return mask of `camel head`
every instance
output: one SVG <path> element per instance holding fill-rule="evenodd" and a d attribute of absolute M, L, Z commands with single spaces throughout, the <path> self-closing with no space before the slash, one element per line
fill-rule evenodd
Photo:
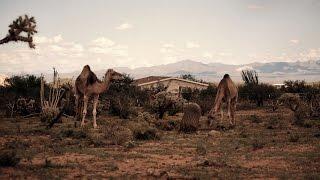
<path fill-rule="evenodd" d="M 108 69 L 105 75 L 106 79 L 107 77 L 111 79 L 109 80 L 120 80 L 124 79 L 124 76 L 120 73 L 117 72 L 112 69 Z"/>

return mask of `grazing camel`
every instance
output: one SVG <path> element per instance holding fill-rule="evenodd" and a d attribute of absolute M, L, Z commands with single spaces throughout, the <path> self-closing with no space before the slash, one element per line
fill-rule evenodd
<path fill-rule="evenodd" d="M 235 125 L 235 119 L 234 114 L 236 109 L 236 105 L 238 96 L 238 91 L 236 86 L 228 74 L 225 74 L 223 78 L 219 83 L 217 92 L 213 108 L 211 110 L 209 113 L 208 118 L 210 125 L 211 126 L 216 113 L 219 109 L 221 112 L 221 123 L 223 119 L 223 116 L 222 103 L 225 102 L 227 103 L 228 113 L 229 120 L 231 125 Z"/>
<path fill-rule="evenodd" d="M 98 102 L 99 94 L 103 93 L 104 91 L 108 90 L 112 80 L 116 80 L 121 79 L 124 77 L 119 73 L 117 72 L 112 69 L 108 69 L 106 73 L 103 81 L 98 80 L 97 76 L 93 73 L 88 65 L 86 65 L 83 69 L 79 76 L 77 78 L 75 82 L 75 108 L 79 108 L 79 98 L 83 98 L 84 103 L 83 110 L 83 114 L 82 119 L 81 126 L 85 126 L 85 117 L 87 113 L 87 109 L 88 101 L 90 97 L 93 97 L 93 127 L 97 129 L 96 118 L 96 110 Z M 76 112 L 78 112 L 77 109 Z"/>

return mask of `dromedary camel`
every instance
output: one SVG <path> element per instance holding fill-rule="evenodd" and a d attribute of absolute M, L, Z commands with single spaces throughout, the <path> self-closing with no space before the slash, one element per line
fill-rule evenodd
<path fill-rule="evenodd" d="M 235 119 L 234 114 L 236 109 L 236 105 L 238 96 L 238 91 L 236 86 L 228 74 L 225 74 L 223 78 L 219 83 L 217 92 L 213 108 L 211 110 L 209 113 L 208 117 L 210 125 L 212 125 L 213 120 L 218 110 L 222 111 L 221 112 L 221 123 L 223 119 L 223 117 L 222 103 L 225 102 L 227 103 L 228 113 L 229 120 L 231 125 L 235 124 Z"/>
<path fill-rule="evenodd" d="M 117 72 L 112 69 L 108 69 L 106 73 L 103 81 L 98 80 L 97 76 L 93 73 L 88 65 L 86 65 L 83 69 L 79 76 L 77 78 L 75 82 L 75 107 L 78 108 L 79 106 L 79 99 L 82 98 L 84 103 L 83 110 L 83 114 L 82 119 L 81 126 L 85 126 L 85 117 L 87 113 L 87 109 L 88 101 L 90 97 L 93 97 L 93 127 L 97 129 L 96 116 L 96 110 L 98 102 L 99 97 L 99 93 L 100 94 L 108 89 L 110 85 L 112 80 L 122 79 L 124 77 L 119 73 Z M 76 112 L 78 112 L 77 110 L 76 108 Z"/>

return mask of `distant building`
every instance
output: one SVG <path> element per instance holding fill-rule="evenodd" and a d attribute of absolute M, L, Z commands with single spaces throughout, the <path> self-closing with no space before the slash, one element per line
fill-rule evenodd
<path fill-rule="evenodd" d="M 178 94 L 180 93 L 182 89 L 186 88 L 197 89 L 201 90 L 202 89 L 206 89 L 209 85 L 205 83 L 202 83 L 188 80 L 179 78 L 171 77 L 154 76 L 151 76 L 139 79 L 138 79 L 134 81 L 134 84 L 142 88 L 143 89 L 149 89 L 155 87 L 157 87 L 160 83 L 164 86 L 167 87 L 167 92 L 172 92 L 170 93 Z"/>

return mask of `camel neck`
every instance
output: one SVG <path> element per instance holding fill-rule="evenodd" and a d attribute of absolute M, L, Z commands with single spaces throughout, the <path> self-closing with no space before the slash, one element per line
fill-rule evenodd
<path fill-rule="evenodd" d="M 108 89 L 110 85 L 111 80 L 111 76 L 107 74 L 106 77 L 105 77 L 103 82 L 101 83 L 103 83 L 103 87 L 104 91 Z"/>

